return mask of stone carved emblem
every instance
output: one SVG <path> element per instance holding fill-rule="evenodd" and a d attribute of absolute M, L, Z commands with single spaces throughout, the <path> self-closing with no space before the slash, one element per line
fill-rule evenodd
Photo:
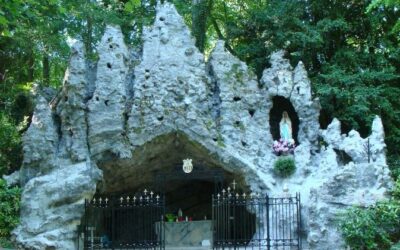
<path fill-rule="evenodd" d="M 193 168 L 192 159 L 184 159 L 183 162 L 183 166 L 182 168 L 185 173 L 187 173 L 187 174 L 192 172 Z"/>

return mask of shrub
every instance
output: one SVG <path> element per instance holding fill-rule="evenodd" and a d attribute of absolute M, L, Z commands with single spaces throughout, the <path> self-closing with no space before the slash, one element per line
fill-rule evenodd
<path fill-rule="evenodd" d="M 22 154 L 21 137 L 18 131 L 16 124 L 11 120 L 9 116 L 2 112 L 0 112 L 0 177 L 4 174 L 9 174 L 19 168 L 20 164 L 21 164 Z"/>
<path fill-rule="evenodd" d="M 15 249 L 15 247 L 13 243 L 10 239 L 2 237 L 0 237 L 0 245 L 0 249 L 4 249 L 3 248 L 7 249 Z M 1 247 L 4 247 L 2 248 Z"/>
<path fill-rule="evenodd" d="M 392 196 L 393 198 L 399 200 L 400 202 L 400 179 L 398 179 L 395 184 L 395 186 L 392 192 Z"/>
<path fill-rule="evenodd" d="M 353 249 L 390 249 L 394 242 L 399 241 L 400 235 L 400 201 L 397 199 L 400 192 L 400 186 L 398 181 L 391 200 L 383 202 L 380 202 L 373 206 L 367 208 L 355 207 L 349 209 L 339 217 L 339 226 L 346 243 Z"/>
<path fill-rule="evenodd" d="M 293 174 L 294 173 L 296 168 L 295 165 L 294 159 L 290 156 L 287 156 L 283 157 L 279 157 L 275 163 L 274 164 L 274 170 L 277 175 L 281 177 L 287 177 Z"/>
<path fill-rule="evenodd" d="M 19 209 L 21 189 L 18 187 L 7 187 L 5 180 L 0 179 L 0 205 L 1 203 L 0 210 L 0 238 L 8 238 L 10 235 L 10 233 L 19 222 Z"/>

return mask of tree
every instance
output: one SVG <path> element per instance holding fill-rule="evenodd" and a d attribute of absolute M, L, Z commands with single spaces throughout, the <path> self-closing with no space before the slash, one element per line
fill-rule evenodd
<path fill-rule="evenodd" d="M 383 8 L 387 11 L 397 12 L 400 8 L 400 2 L 397 0 L 373 0 L 369 5 L 367 9 L 367 10 L 369 13 L 373 11 L 374 10 L 379 10 L 379 8 Z M 398 33 L 400 30 L 400 21 L 397 17 L 397 20 L 394 20 L 395 22 L 394 26 L 393 24 L 392 32 L 398 34 Z"/>
<path fill-rule="evenodd" d="M 196 45 L 202 53 L 203 52 L 204 52 L 206 42 L 207 20 L 212 7 L 213 1 L 214 0 L 192 0 L 192 32 L 194 36 L 196 39 Z"/>

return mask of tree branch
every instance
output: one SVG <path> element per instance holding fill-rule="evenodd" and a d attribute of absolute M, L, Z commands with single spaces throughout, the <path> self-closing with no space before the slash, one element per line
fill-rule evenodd
<path fill-rule="evenodd" d="M 214 28 L 217 34 L 219 39 L 225 41 L 225 46 L 228 51 L 232 54 L 236 56 L 236 54 L 235 52 L 229 44 L 222 33 L 221 29 L 220 29 L 216 20 L 211 14 L 210 16 L 211 20 Z"/>

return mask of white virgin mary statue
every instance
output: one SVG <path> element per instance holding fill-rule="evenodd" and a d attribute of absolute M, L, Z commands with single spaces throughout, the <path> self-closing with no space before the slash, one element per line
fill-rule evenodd
<path fill-rule="evenodd" d="M 292 131 L 292 124 L 287 112 L 285 110 L 282 114 L 282 118 L 279 124 L 280 134 L 280 138 L 284 141 L 292 143 L 293 142 Z"/>

